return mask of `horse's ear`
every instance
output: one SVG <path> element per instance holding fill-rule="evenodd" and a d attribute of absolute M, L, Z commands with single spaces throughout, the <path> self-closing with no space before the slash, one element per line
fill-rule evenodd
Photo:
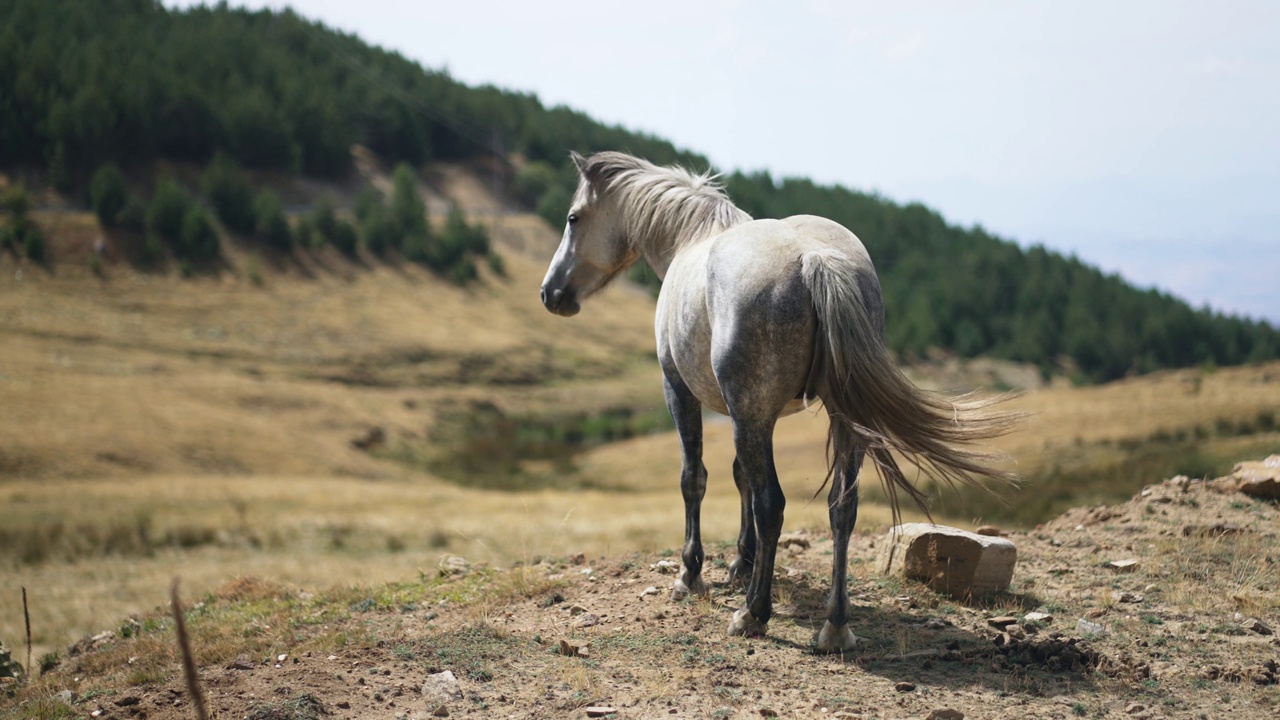
<path fill-rule="evenodd" d="M 586 166 L 587 162 L 585 158 L 577 152 L 570 150 L 570 156 L 580 174 L 585 174 Z"/>

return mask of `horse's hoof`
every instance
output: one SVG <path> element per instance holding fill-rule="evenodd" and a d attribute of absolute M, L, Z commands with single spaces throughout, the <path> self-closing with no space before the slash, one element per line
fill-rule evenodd
<path fill-rule="evenodd" d="M 748 608 L 744 607 L 735 612 L 728 629 L 728 634 L 732 636 L 762 637 L 766 635 L 767 625 L 756 620 Z"/>
<path fill-rule="evenodd" d="M 730 587 L 735 587 L 746 584 L 750 579 L 754 569 L 739 557 L 729 564 L 728 583 Z"/>
<path fill-rule="evenodd" d="M 674 586 L 671 595 L 671 601 L 680 601 L 692 594 L 699 597 L 705 597 L 708 593 L 707 587 L 701 576 L 694 578 L 691 585 L 688 583 L 686 575 L 688 571 L 683 571 L 680 576 L 674 582 Z"/>
<path fill-rule="evenodd" d="M 817 651 L 821 653 L 848 653 L 854 651 L 859 640 L 849 629 L 846 624 L 837 628 L 832 625 L 830 621 L 826 621 L 817 638 Z"/>

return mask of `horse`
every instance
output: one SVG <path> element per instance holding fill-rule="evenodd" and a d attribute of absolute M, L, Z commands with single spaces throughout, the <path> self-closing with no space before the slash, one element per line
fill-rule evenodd
<path fill-rule="evenodd" d="M 820 401 L 829 416 L 827 498 L 834 547 L 831 586 L 824 624 L 815 641 L 819 652 L 853 651 L 858 640 L 848 627 L 847 552 L 857 513 L 859 469 L 868 455 L 878 469 L 898 522 L 900 491 L 927 512 L 924 493 L 905 477 L 893 453 L 906 457 L 931 476 L 947 482 L 1016 481 L 1014 473 L 994 467 L 994 455 L 973 445 L 1009 432 L 1019 419 L 1015 413 L 986 411 L 997 399 L 951 398 L 921 390 L 903 375 L 886 347 L 883 297 L 873 263 L 860 239 L 837 222 L 814 216 L 754 220 L 734 204 L 712 174 L 662 166 L 617 151 L 571 156 L 580 175 L 561 240 L 540 288 L 544 308 L 563 317 L 577 315 L 583 303 L 642 258 L 663 281 L 656 305 L 655 330 L 666 403 L 676 426 L 682 453 L 681 488 L 686 513 L 681 567 L 671 598 L 708 594 L 699 516 L 708 474 L 702 459 L 702 412 L 705 407 L 731 418 L 736 456 L 731 470 L 742 504 L 736 557 L 729 566 L 729 586 L 746 582 L 745 604 L 732 614 L 729 635 L 764 636 L 772 613 L 772 579 L 785 502 L 774 463 L 772 437 L 776 420 Z"/>

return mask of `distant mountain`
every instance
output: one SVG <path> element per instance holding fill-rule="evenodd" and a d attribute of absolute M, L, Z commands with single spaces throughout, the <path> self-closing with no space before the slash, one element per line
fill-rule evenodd
<path fill-rule="evenodd" d="M 351 173 L 351 145 L 363 144 L 389 160 L 417 165 L 433 160 L 521 157 L 511 191 L 558 225 L 576 176 L 566 154 L 620 148 L 659 163 L 705 168 L 708 160 L 659 138 L 603 124 L 565 107 L 547 108 L 533 95 L 486 87 L 472 88 L 392 53 L 287 12 L 252 12 L 220 6 L 173 12 L 150 0 L 10 0 L 0 13 L 0 166 L 46 179 L 73 195 L 86 196 L 89 177 L 105 162 L 138 169 L 160 158 L 204 164 L 221 151 L 244 167 L 333 178 Z M 758 218 L 813 213 L 843 222 L 863 239 L 873 255 L 885 290 L 891 346 L 902 355 L 919 355 L 935 345 L 969 357 L 983 354 L 1036 363 L 1047 372 L 1066 366 L 1084 380 L 1104 380 L 1165 367 L 1259 361 L 1280 356 L 1280 332 L 1268 324 L 1193 308 L 1166 293 L 1137 289 L 1080 261 L 1037 247 L 1026 250 L 983 231 L 950 226 L 935 212 L 919 204 L 899 205 L 877 196 L 800 179 L 736 172 L 724 178 L 735 201 Z"/>

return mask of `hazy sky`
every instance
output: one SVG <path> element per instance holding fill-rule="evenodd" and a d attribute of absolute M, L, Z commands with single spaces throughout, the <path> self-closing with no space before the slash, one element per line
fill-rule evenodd
<path fill-rule="evenodd" d="M 1187 300 L 1280 323 L 1280 3 L 1269 0 L 1242 2 L 837 2 L 752 2 L 745 0 L 610 2 L 410 2 L 406 0 L 295 0 L 290 3 L 251 1 L 249 7 L 289 5 L 302 14 L 470 82 L 536 93 L 546 105 L 566 104 L 607 122 L 653 133 L 706 155 L 721 169 L 763 169 L 878 192 L 897 201 L 920 200 L 959 225 L 976 224 L 1024 245 L 1041 242 L 1144 285 L 1161 287 Z"/>

